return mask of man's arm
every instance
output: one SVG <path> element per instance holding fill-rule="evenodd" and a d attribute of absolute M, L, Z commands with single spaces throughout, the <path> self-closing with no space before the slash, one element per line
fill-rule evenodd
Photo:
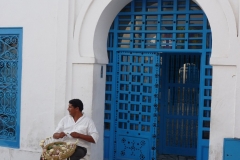
<path fill-rule="evenodd" d="M 74 138 L 77 138 L 82 139 L 89 142 L 94 143 L 95 143 L 95 142 L 92 136 L 81 134 L 76 132 L 72 132 L 70 135 Z"/>
<path fill-rule="evenodd" d="M 63 120 L 64 122 L 65 117 L 61 119 L 57 126 L 57 127 L 54 132 L 53 137 L 55 139 L 59 139 L 64 137 L 65 136 L 67 135 L 63 132 L 64 130 L 64 125 Z"/>
<path fill-rule="evenodd" d="M 62 138 L 67 135 L 63 132 L 59 133 L 55 133 L 53 134 L 53 138 L 56 139 Z"/>

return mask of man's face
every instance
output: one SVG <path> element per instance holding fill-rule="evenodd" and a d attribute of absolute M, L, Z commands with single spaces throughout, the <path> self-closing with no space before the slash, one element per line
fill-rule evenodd
<path fill-rule="evenodd" d="M 75 115 L 78 109 L 78 107 L 74 108 L 71 103 L 70 105 L 69 103 L 68 110 L 70 115 L 73 116 Z"/>

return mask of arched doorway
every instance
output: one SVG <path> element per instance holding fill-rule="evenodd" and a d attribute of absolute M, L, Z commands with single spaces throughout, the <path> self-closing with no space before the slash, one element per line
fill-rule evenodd
<path fill-rule="evenodd" d="M 105 138 L 104 142 L 105 146 L 105 158 L 110 160 L 115 159 L 157 159 L 158 155 L 167 154 L 189 156 L 198 156 L 198 159 L 205 159 L 208 155 L 208 148 L 202 146 L 208 146 L 210 117 L 211 93 L 211 80 L 212 72 L 209 64 L 209 60 L 211 52 L 211 32 L 209 24 L 205 15 L 198 5 L 189 0 L 135 0 L 125 6 L 115 19 L 109 32 L 108 43 L 108 51 L 109 63 L 107 67 L 105 110 Z"/>

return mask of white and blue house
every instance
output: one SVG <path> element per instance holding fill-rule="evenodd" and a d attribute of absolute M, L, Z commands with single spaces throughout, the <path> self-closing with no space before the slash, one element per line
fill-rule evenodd
<path fill-rule="evenodd" d="M 39 159 L 41 152 L 39 141 L 47 137 L 51 136 L 58 122 L 67 113 L 68 99 L 79 98 L 84 102 L 84 112 L 93 119 L 100 134 L 99 143 L 92 145 L 88 160 L 158 160 L 161 155 L 176 155 L 201 160 L 237 160 L 240 156 L 237 149 L 240 145 L 240 106 L 240 78 L 240 41 L 239 37 L 240 5 L 240 0 L 67 0 L 21 0 L 0 0 L 1 7 L 0 12 L 0 151 L 2 160 L 21 160 Z"/>

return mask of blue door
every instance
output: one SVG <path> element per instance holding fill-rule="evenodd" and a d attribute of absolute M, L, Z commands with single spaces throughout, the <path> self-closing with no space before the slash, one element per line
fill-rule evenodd
<path fill-rule="evenodd" d="M 117 72 L 116 101 L 116 110 L 115 117 L 116 121 L 115 128 L 114 150 L 116 151 L 115 156 L 116 159 L 136 159 L 141 160 L 154 158 L 156 155 L 156 138 L 152 137 L 156 137 L 157 123 L 157 107 L 153 106 L 158 103 L 158 97 L 156 96 L 158 93 L 158 88 L 159 78 L 155 75 L 159 74 L 159 53 L 139 53 L 119 52 L 118 55 Z"/>
<path fill-rule="evenodd" d="M 198 160 L 205 160 L 208 156 L 211 100 L 211 85 L 212 71 L 209 61 L 211 53 L 211 31 L 207 18 L 199 6 L 191 0 L 134 0 L 124 7 L 115 19 L 110 29 L 108 37 L 108 52 L 109 64 L 107 65 L 105 107 L 104 144 L 104 160 L 140 160 L 157 159 L 157 154 L 170 154 L 177 155 L 196 156 Z"/>

